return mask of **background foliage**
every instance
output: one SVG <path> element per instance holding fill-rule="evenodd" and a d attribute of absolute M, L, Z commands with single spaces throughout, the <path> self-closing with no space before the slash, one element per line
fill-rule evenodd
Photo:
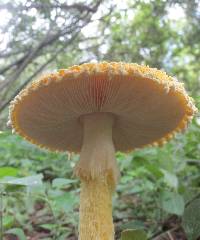
<path fill-rule="evenodd" d="M 198 0 L 172 0 L 168 1 L 160 0 L 125 1 L 117 3 L 111 0 L 103 1 L 65 1 L 47 0 L 43 1 L 1 0 L 0 5 L 0 11 L 2 18 L 0 25 L 0 123 L 1 128 L 0 139 L 0 148 L 1 214 L 4 220 L 0 225 L 4 230 L 4 238 L 9 239 L 47 239 L 63 240 L 68 239 L 77 239 L 79 192 L 79 181 L 73 177 L 72 170 L 78 159 L 77 155 L 51 153 L 41 150 L 12 134 L 6 126 L 9 102 L 20 90 L 41 73 L 88 61 L 123 61 L 140 63 L 167 70 L 168 74 L 175 76 L 185 83 L 187 89 L 194 98 L 198 107 L 200 100 L 200 70 L 199 66 L 200 58 L 200 4 Z M 116 228 L 116 238 L 120 240 L 120 234 L 123 230 L 122 240 L 136 239 L 183 239 L 196 240 L 200 235 L 200 160 L 200 117 L 196 116 L 185 135 L 177 135 L 175 139 L 161 148 L 149 148 L 126 155 L 121 153 L 116 154 L 121 172 L 121 179 L 114 197 L 114 217 Z"/>

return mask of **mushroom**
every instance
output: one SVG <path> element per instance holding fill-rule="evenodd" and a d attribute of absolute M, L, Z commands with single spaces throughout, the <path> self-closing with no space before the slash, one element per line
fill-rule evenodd
<path fill-rule="evenodd" d="M 100 63 L 88 63 L 60 70 L 54 73 L 46 75 L 35 81 L 19 93 L 12 102 L 10 106 L 10 119 L 13 129 L 20 135 L 32 143 L 53 151 L 67 151 L 80 153 L 80 160 L 74 170 L 76 176 L 81 179 L 79 240 L 114 240 L 114 228 L 112 216 L 112 194 L 116 186 L 119 177 L 119 173 L 115 157 L 115 151 L 125 152 L 148 146 L 159 146 L 165 143 L 177 133 L 185 129 L 197 110 L 192 98 L 188 96 L 182 84 L 162 71 L 146 66 L 130 63 L 102 62 Z"/>

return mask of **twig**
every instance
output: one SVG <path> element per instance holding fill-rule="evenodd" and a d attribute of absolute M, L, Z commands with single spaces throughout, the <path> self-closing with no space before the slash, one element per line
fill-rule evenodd
<path fill-rule="evenodd" d="M 20 64 L 24 61 L 28 54 L 25 54 L 24 56 L 9 64 L 1 69 L 0 70 L 0 74 L 3 74 L 7 71 L 14 66 L 16 66 Z"/>
<path fill-rule="evenodd" d="M 66 45 L 70 44 L 76 37 L 78 33 L 76 33 L 64 46 L 57 51 L 56 52 L 51 58 L 38 69 L 30 76 L 25 81 L 11 96 L 10 98 L 1 104 L 0 108 L 0 112 L 4 110 L 10 102 L 24 87 L 35 77 L 49 64 L 54 60 L 55 60 L 56 56 L 66 48 Z"/>

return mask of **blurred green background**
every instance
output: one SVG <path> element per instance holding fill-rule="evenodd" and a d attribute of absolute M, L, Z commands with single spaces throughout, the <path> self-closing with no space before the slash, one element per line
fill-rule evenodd
<path fill-rule="evenodd" d="M 189 93 L 195 100 L 197 107 L 200 107 L 200 2 L 196 0 L 171 0 L 167 1 L 157 0 L 101 1 L 103 0 L 83 1 L 79 0 L 61 1 L 52 0 L 36 1 L 15 0 L 11 1 L 0 0 L 0 118 L 0 183 L 1 189 L 0 210 L 1 216 L 0 227 L 5 239 L 13 240 L 38 239 L 77 240 L 79 195 L 79 181 L 73 177 L 73 168 L 80 156 L 67 153 L 61 154 L 47 152 L 36 147 L 12 133 L 6 125 L 8 114 L 8 106 L 10 102 L 17 93 L 40 74 L 77 64 L 86 62 L 109 61 L 116 61 L 135 62 L 164 70 L 184 83 Z M 113 198 L 114 210 L 113 215 L 116 228 L 116 239 L 120 239 L 121 232 L 127 229 L 138 229 L 131 232 L 131 238 L 126 233 L 122 234 L 122 240 L 134 238 L 142 240 L 147 238 L 157 240 L 167 239 L 196 240 L 200 237 L 200 116 L 197 114 L 185 134 L 177 134 L 175 139 L 161 148 L 148 148 L 128 154 L 117 153 L 116 157 L 121 171 L 121 177 L 116 193 Z M 146 233 L 138 235 L 142 230 Z"/>

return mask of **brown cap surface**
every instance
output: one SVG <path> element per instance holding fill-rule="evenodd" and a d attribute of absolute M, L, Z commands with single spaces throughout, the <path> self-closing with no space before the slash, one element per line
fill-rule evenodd
<path fill-rule="evenodd" d="M 175 133 L 185 129 L 196 111 L 193 101 L 187 94 L 182 84 L 162 71 L 152 68 L 135 64 L 121 63 L 89 63 L 71 67 L 45 76 L 34 82 L 22 91 L 12 102 L 10 106 L 10 119 L 12 126 L 17 133 L 31 142 L 40 146 L 51 150 L 79 152 L 81 150 L 83 135 L 83 130 L 79 120 L 82 115 L 89 114 L 96 112 L 107 112 L 111 113 L 115 116 L 115 120 L 113 128 L 113 140 L 116 150 L 127 151 L 150 145 L 160 145 L 172 138 Z"/>

